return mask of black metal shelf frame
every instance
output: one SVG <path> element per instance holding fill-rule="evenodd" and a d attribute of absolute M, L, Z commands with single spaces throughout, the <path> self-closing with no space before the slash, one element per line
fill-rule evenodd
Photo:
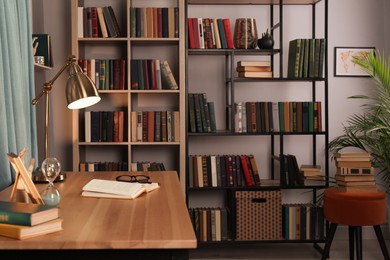
<path fill-rule="evenodd" d="M 301 135 L 307 135 L 312 137 L 312 164 L 317 164 L 317 136 L 323 136 L 325 145 L 324 158 L 324 171 L 326 178 L 329 176 L 329 154 L 328 150 L 329 136 L 329 116 L 328 111 L 329 107 L 328 92 L 328 0 L 303 1 L 297 5 L 311 5 L 312 25 L 312 38 L 318 37 L 316 29 L 317 11 L 319 3 L 323 2 L 324 24 L 323 38 L 325 38 L 324 77 L 318 78 L 303 78 L 295 79 L 284 77 L 283 66 L 283 41 L 284 17 L 283 12 L 284 6 L 295 4 L 288 0 L 281 0 L 276 2 L 262 1 L 248 4 L 254 5 L 268 5 L 270 10 L 270 28 L 278 23 L 279 37 L 279 48 L 271 50 L 262 50 L 256 49 L 252 50 L 232 49 L 192 49 L 186 48 L 186 61 L 189 56 L 200 55 L 221 55 L 225 56 L 225 69 L 227 77 L 225 81 L 226 93 L 230 93 L 226 97 L 227 123 L 224 130 L 219 130 L 215 133 L 189 133 L 188 121 L 186 124 L 186 155 L 187 161 L 189 156 L 189 139 L 194 137 L 243 136 L 268 136 L 271 140 L 271 179 L 275 179 L 275 153 L 277 144 L 279 143 L 279 153 L 284 154 L 284 140 L 286 136 Z M 323 91 L 323 97 L 324 109 L 322 110 L 324 118 L 324 129 L 320 132 L 302 132 L 304 133 L 284 132 L 252 133 L 235 133 L 234 119 L 235 109 L 234 105 L 235 97 L 235 89 L 245 82 L 304 82 L 308 84 L 312 95 L 311 100 L 316 102 L 318 87 Z M 279 54 L 279 77 L 257 79 L 239 78 L 234 77 L 235 60 L 235 56 L 244 56 L 247 55 L 270 56 L 271 66 L 275 72 L 275 64 L 274 60 Z M 312 243 L 315 248 L 320 251 L 322 250 L 317 243 L 323 243 L 323 240 L 305 240 L 249 241 L 236 241 L 209 242 L 203 242 L 198 245 L 203 246 L 237 243 L 265 242 L 292 243 Z M 248 190 L 287 189 L 311 189 L 313 202 L 317 201 L 318 191 L 329 186 L 328 181 L 324 185 L 300 187 L 252 187 Z M 186 184 L 187 201 L 188 203 L 188 193 L 199 192 L 203 190 L 212 190 L 226 192 L 228 196 L 236 190 L 248 189 L 249 188 L 223 187 L 190 188 Z M 185 14 L 188 18 L 188 5 L 205 5 L 207 1 L 187 0 Z M 188 96 L 186 95 L 186 112 L 188 116 Z M 275 23 L 274 16 L 278 12 L 279 21 Z M 188 77 L 186 77 L 186 90 L 188 95 Z M 234 226 L 235 222 L 231 220 L 231 227 L 235 230 Z M 234 202 L 229 205 L 234 210 Z M 188 66 L 186 66 L 186 75 L 188 75 Z M 187 163 L 186 169 L 189 170 L 189 164 Z M 223 4 L 221 0 L 217 4 Z M 270 32 L 274 35 L 274 29 Z M 229 202 L 234 199 L 228 198 Z M 186 38 L 187 46 L 189 40 Z M 188 31 L 185 36 L 188 37 Z M 231 4 L 228 0 L 227 4 Z M 278 136 L 278 140 L 274 139 Z"/>

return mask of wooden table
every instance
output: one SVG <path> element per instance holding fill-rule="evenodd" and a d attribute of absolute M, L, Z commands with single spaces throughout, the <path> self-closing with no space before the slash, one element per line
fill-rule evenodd
<path fill-rule="evenodd" d="M 190 220 L 182 190 L 176 172 L 172 171 L 164 172 L 148 172 L 144 174 L 151 176 L 151 181 L 160 183 L 160 188 L 152 192 L 143 194 L 135 200 L 92 198 L 81 197 L 81 188 L 93 178 L 115 180 L 116 175 L 125 174 L 136 174 L 138 173 L 110 172 L 67 172 L 66 180 L 55 184 L 61 194 L 60 209 L 60 217 L 64 219 L 63 226 L 63 231 L 25 240 L 16 240 L 0 236 L 0 253 L 2 257 L 7 253 L 14 257 L 19 255 L 34 256 L 52 258 L 62 256 L 86 259 L 107 259 L 112 256 L 117 257 L 125 257 L 129 259 L 188 259 L 188 249 L 194 249 L 197 245 L 196 237 Z M 9 200 L 9 196 L 12 186 L 0 193 L 0 200 Z M 36 184 L 37 188 L 41 192 L 47 184 Z"/>

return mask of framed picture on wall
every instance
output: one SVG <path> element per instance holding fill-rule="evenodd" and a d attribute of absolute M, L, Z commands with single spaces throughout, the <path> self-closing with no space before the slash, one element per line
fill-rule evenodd
<path fill-rule="evenodd" d="M 352 62 L 352 57 L 356 56 L 357 57 L 366 55 L 366 54 L 375 50 L 375 47 L 335 47 L 334 54 L 334 64 L 335 62 L 334 71 L 334 76 L 339 77 L 365 77 L 369 75 L 357 65 Z"/>

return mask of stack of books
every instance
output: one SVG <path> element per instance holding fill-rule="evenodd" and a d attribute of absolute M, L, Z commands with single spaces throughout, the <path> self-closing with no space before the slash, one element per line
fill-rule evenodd
<path fill-rule="evenodd" d="M 272 72 L 271 65 L 270 61 L 266 61 L 260 60 L 258 61 L 238 61 L 237 64 L 236 70 L 238 74 L 238 77 L 243 78 L 272 78 L 273 73 Z"/>
<path fill-rule="evenodd" d="M 370 153 L 335 153 L 334 156 L 336 162 L 337 172 L 335 176 L 337 186 L 340 191 L 357 192 L 373 192 L 377 191 L 377 189 L 375 181 L 374 170 L 371 164 L 371 158 Z"/>
<path fill-rule="evenodd" d="M 325 177 L 321 169 L 321 166 L 319 165 L 310 165 L 304 164 L 300 166 L 300 170 L 303 174 L 304 178 L 304 184 L 306 185 L 310 185 L 314 184 L 316 185 L 323 184 Z"/>
<path fill-rule="evenodd" d="M 37 204 L 16 202 L 4 201 L 0 201 L 0 235 L 21 240 L 59 231 L 63 230 L 62 225 L 63 220 L 59 216 L 59 208 L 52 206 Z"/>

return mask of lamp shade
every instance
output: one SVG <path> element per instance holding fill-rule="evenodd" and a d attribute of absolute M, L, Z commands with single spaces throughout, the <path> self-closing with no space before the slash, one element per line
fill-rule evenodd
<path fill-rule="evenodd" d="M 70 75 L 67 81 L 66 90 L 66 94 L 68 106 L 69 109 L 81 109 L 95 104 L 101 100 L 101 98 L 94 84 L 90 78 L 85 75 L 79 65 L 73 62 L 69 66 L 69 73 Z"/>

